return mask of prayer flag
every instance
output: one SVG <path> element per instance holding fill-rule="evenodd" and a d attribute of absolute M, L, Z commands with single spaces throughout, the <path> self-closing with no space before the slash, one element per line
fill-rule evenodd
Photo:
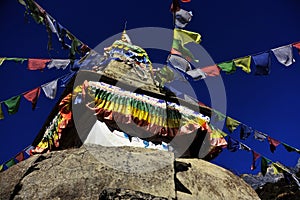
<path fill-rule="evenodd" d="M 70 60 L 68 59 L 52 59 L 50 63 L 47 65 L 48 69 L 50 69 L 54 67 L 58 68 L 56 69 L 61 69 L 65 70 L 70 63 Z"/>
<path fill-rule="evenodd" d="M 197 69 L 190 70 L 185 73 L 187 74 L 193 78 L 195 80 L 203 79 L 207 77 L 206 76 L 204 72 L 199 68 L 195 68 Z"/>
<path fill-rule="evenodd" d="M 226 122 L 226 126 L 231 133 L 240 125 L 240 122 L 231 118 L 232 117 L 227 117 Z"/>
<path fill-rule="evenodd" d="M 275 49 L 272 49 L 272 51 L 277 59 L 280 63 L 286 66 L 289 66 L 295 62 L 294 57 L 293 59 L 292 45 L 285 45 L 287 46 L 283 46 Z"/>
<path fill-rule="evenodd" d="M 0 103 L 0 120 L 3 119 L 4 119 L 4 115 L 2 109 L 2 103 Z"/>
<path fill-rule="evenodd" d="M 45 96 L 51 99 L 55 99 L 57 90 L 57 84 L 58 80 L 55 80 L 53 81 L 43 85 L 42 88 L 44 92 Z"/>
<path fill-rule="evenodd" d="M 252 56 L 252 58 L 256 67 L 255 74 L 256 75 L 268 75 L 270 73 L 270 69 L 271 61 L 270 52 L 263 52 L 265 53 L 258 54 L 254 56 Z"/>
<path fill-rule="evenodd" d="M 6 59 L 5 57 L 1 57 L 0 60 L 0 67 Z"/>
<path fill-rule="evenodd" d="M 176 12 L 175 25 L 180 28 L 184 28 L 191 20 L 193 15 L 192 12 L 189 12 L 185 10 L 181 9 L 180 10 Z"/>
<path fill-rule="evenodd" d="M 46 59 L 28 59 L 28 69 L 31 70 L 42 70 L 46 67 L 46 63 L 47 63 L 52 60 Z"/>
<path fill-rule="evenodd" d="M 257 169 L 256 168 L 255 161 L 256 163 L 256 161 L 261 155 L 256 152 L 252 150 L 252 154 L 253 158 L 252 161 L 251 170 Z"/>
<path fill-rule="evenodd" d="M 254 133 L 254 138 L 259 141 L 263 142 L 267 137 L 265 134 L 255 130 Z"/>
<path fill-rule="evenodd" d="M 8 169 L 9 168 L 14 165 L 16 164 L 14 158 L 12 158 L 12 159 L 6 162 L 5 165 Z"/>
<path fill-rule="evenodd" d="M 298 50 L 298 51 L 300 55 L 300 42 L 296 42 L 298 43 L 294 43 L 293 46 L 294 47 Z"/>
<path fill-rule="evenodd" d="M 288 152 L 296 152 L 300 154 L 300 150 L 288 145 L 289 144 L 281 143 Z"/>
<path fill-rule="evenodd" d="M 211 65 L 213 66 L 208 66 L 200 69 L 208 76 L 219 76 L 220 74 L 220 68 L 216 65 Z"/>
<path fill-rule="evenodd" d="M 251 127 L 245 126 L 247 125 L 242 124 L 241 126 L 240 133 L 240 139 L 244 140 L 248 138 L 253 131 Z"/>
<path fill-rule="evenodd" d="M 240 143 L 240 149 L 242 150 L 249 151 L 247 152 L 251 151 L 251 148 L 246 145 L 242 143 Z"/>
<path fill-rule="evenodd" d="M 220 112 L 216 110 L 213 110 L 213 117 L 215 121 L 221 121 L 225 120 L 226 116 Z"/>
<path fill-rule="evenodd" d="M 17 160 L 19 161 L 17 162 L 20 162 L 24 160 L 24 152 L 23 151 L 19 153 L 15 158 Z"/>
<path fill-rule="evenodd" d="M 271 165 L 273 169 L 275 175 L 280 174 L 278 173 L 283 173 L 284 172 L 283 168 L 276 163 L 272 163 Z"/>
<path fill-rule="evenodd" d="M 190 0 L 181 0 L 181 2 L 185 3 L 190 2 L 192 1 Z"/>
<path fill-rule="evenodd" d="M 174 66 L 174 68 L 179 70 L 183 72 L 186 72 L 192 69 L 192 68 L 189 62 L 185 59 L 180 56 L 176 55 L 170 55 L 168 58 L 168 63 L 172 65 L 173 68 Z"/>
<path fill-rule="evenodd" d="M 280 141 L 277 140 L 272 138 L 269 136 L 268 137 L 268 141 L 270 145 L 270 150 L 273 154 L 274 152 L 275 151 L 277 146 L 280 144 L 281 144 Z"/>
<path fill-rule="evenodd" d="M 3 170 L 3 165 L 0 165 L 0 172 L 4 171 Z"/>
<path fill-rule="evenodd" d="M 26 99 L 31 102 L 32 102 L 32 110 L 34 110 L 36 106 L 38 98 L 40 94 L 40 90 L 41 88 L 39 87 L 37 88 L 36 88 L 28 92 L 23 95 L 25 99 Z"/>
<path fill-rule="evenodd" d="M 264 157 L 262 157 L 261 160 L 261 171 L 264 177 L 267 171 L 268 165 L 271 161 L 268 159 Z"/>
<path fill-rule="evenodd" d="M 8 112 L 10 115 L 14 114 L 18 111 L 20 103 L 21 96 L 16 96 L 14 97 L 13 97 L 5 101 L 4 102 L 4 103 L 7 107 L 8 108 Z"/>
<path fill-rule="evenodd" d="M 174 29 L 174 38 L 175 40 L 179 40 L 183 46 L 184 45 L 192 42 L 195 43 L 199 44 L 201 41 L 201 35 L 198 33 L 185 30 L 181 29 Z"/>
<path fill-rule="evenodd" d="M 228 137 L 228 142 L 227 149 L 231 152 L 235 152 L 240 148 L 240 144 L 239 141 L 236 140 L 230 137 Z"/>
<path fill-rule="evenodd" d="M 77 72 L 72 72 L 68 74 L 63 78 L 59 80 L 61 80 L 61 84 L 60 87 L 66 87 L 66 85 L 69 81 L 76 73 Z"/>
<path fill-rule="evenodd" d="M 251 56 L 247 56 L 242 58 L 236 59 L 235 58 L 234 63 L 236 67 L 241 67 L 243 71 L 247 72 L 245 73 L 250 73 L 251 71 L 251 67 L 250 69 L 251 63 Z"/>
<path fill-rule="evenodd" d="M 234 61 L 227 61 L 229 62 L 224 62 L 216 65 L 221 68 L 221 70 L 226 72 L 227 74 L 234 73 L 236 70 L 236 68 L 233 62 Z"/>

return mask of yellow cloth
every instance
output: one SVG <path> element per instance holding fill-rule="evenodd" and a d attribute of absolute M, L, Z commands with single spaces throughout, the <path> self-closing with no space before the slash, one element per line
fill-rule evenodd
<path fill-rule="evenodd" d="M 187 43 L 193 42 L 199 44 L 201 41 L 201 35 L 198 33 L 185 30 L 181 29 L 174 29 L 174 39 L 176 40 L 180 40 L 182 45 L 189 44 Z"/>
<path fill-rule="evenodd" d="M 214 129 L 213 131 L 212 129 L 211 137 L 212 139 L 216 139 L 223 138 L 227 136 L 227 134 L 222 131 L 218 129 Z"/>
<path fill-rule="evenodd" d="M 228 129 L 231 133 L 240 125 L 240 122 L 231 118 L 232 117 L 227 117 L 226 121 L 226 125 Z"/>
<path fill-rule="evenodd" d="M 6 59 L 5 57 L 1 58 L 0 59 L 0 67 Z"/>
<path fill-rule="evenodd" d="M 236 67 L 241 67 L 243 71 L 247 72 L 245 73 L 250 73 L 251 71 L 250 64 L 251 66 L 251 56 L 245 56 L 247 57 L 239 58 L 234 60 L 234 63 Z"/>

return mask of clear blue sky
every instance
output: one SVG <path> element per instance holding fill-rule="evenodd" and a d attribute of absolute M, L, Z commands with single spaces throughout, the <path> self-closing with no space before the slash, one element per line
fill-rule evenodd
<path fill-rule="evenodd" d="M 202 45 L 217 63 L 248 55 L 251 55 L 300 40 L 299 13 L 300 2 L 296 0 L 280 0 L 226 1 L 213 0 L 209 1 L 192 0 L 191 3 L 182 4 L 182 8 L 193 11 L 194 17 L 186 29 L 200 33 L 202 37 Z M 300 56 L 295 52 L 296 63 L 287 68 L 277 62 L 272 55 L 271 75 L 258 77 L 252 73 L 249 75 L 239 70 L 234 74 L 230 75 L 222 74 L 227 96 L 227 115 L 239 120 L 244 123 L 271 136 L 296 147 L 300 148 L 298 125 L 300 106 L 299 102 L 300 68 Z M 128 29 L 153 26 L 173 29 L 172 16 L 169 11 L 171 0 L 164 0 L 140 1 L 136 0 L 126 1 L 101 1 L 91 0 L 86 3 L 73 1 L 45 0 L 39 0 L 38 3 L 52 16 L 82 41 L 92 48 L 108 37 L 122 31 L 126 19 Z M 16 1 L 2 0 L 0 8 L 1 29 L 0 34 L 1 47 L 0 52 L 0 57 L 49 58 L 49 53 L 47 49 L 47 34 L 44 26 L 38 25 L 30 19 L 30 23 L 26 24 L 23 15 L 25 8 Z M 18 114 L 7 116 L 4 106 L 5 120 L 0 121 L 0 133 L 1 137 L 0 152 L 0 163 L 6 161 L 32 142 L 57 100 L 49 100 L 41 93 L 36 110 L 32 112 L 30 103 L 22 99 Z M 25 64 L 21 65 L 6 61 L 0 68 L 1 101 L 50 81 L 69 72 L 61 70 L 28 71 Z M 235 170 L 240 173 L 249 172 L 252 158 L 251 154 L 241 151 L 234 153 L 230 153 L 225 150 L 214 162 L 218 164 Z M 295 165 L 299 154 L 286 152 L 282 146 L 278 147 L 275 153 L 271 155 L 267 142 L 262 143 L 250 139 L 243 142 L 274 161 L 278 160 L 287 165 Z M 164 63 L 168 52 L 164 54 L 150 54 L 151 61 Z M 196 90 L 202 93 L 200 100 L 210 106 L 210 100 L 206 90 L 200 91 L 201 87 Z M 67 58 L 66 54 L 51 51 L 52 58 Z M 238 139 L 239 134 L 235 133 L 233 137 Z M 58 89 L 58 96 L 64 89 Z M 54 35 L 52 41 L 57 41 Z"/>

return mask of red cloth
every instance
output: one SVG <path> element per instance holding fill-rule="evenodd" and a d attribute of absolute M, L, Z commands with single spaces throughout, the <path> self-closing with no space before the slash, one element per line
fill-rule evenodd
<path fill-rule="evenodd" d="M 190 2 L 192 1 L 190 0 L 181 0 L 181 2 L 185 3 Z"/>
<path fill-rule="evenodd" d="M 52 60 L 49 59 L 28 59 L 28 69 L 31 70 L 42 70 L 47 66 L 45 65 Z"/>
<path fill-rule="evenodd" d="M 14 158 L 20 162 L 24 160 L 24 152 L 23 151 L 19 153 L 19 154 Z"/>
<path fill-rule="evenodd" d="M 261 155 L 256 152 L 252 150 L 253 160 L 252 161 L 251 170 L 257 169 L 256 168 L 255 163 L 258 158 L 259 160 L 259 158 Z"/>
<path fill-rule="evenodd" d="M 38 98 L 40 94 L 40 87 L 37 88 L 32 90 L 28 92 L 23 95 L 25 99 L 26 99 L 31 102 L 32 102 L 32 110 L 34 110 L 36 106 Z"/>
<path fill-rule="evenodd" d="M 268 136 L 268 141 L 270 145 L 270 149 L 273 154 L 274 152 L 275 151 L 277 146 L 280 144 L 281 144 L 281 142 L 272 138 Z"/>
<path fill-rule="evenodd" d="M 298 43 L 294 43 L 293 46 L 293 47 L 297 48 L 297 49 L 300 55 L 300 42 L 296 42 Z"/>
<path fill-rule="evenodd" d="M 205 73 L 206 73 L 207 76 L 219 76 L 220 74 L 220 68 L 216 65 L 212 65 L 214 66 L 208 66 L 200 69 Z"/>

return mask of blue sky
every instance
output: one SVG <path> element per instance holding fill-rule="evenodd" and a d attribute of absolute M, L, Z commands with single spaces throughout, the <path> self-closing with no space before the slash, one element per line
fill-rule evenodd
<path fill-rule="evenodd" d="M 192 0 L 191 3 L 182 4 L 182 8 L 193 11 L 194 16 L 191 22 L 185 29 L 198 32 L 203 36 L 201 44 L 213 59 L 217 63 L 249 55 L 292 43 L 300 40 L 299 13 L 300 2 L 296 0 L 266 0 L 240 1 L 236 0 L 228 1 L 202 1 Z M 298 125 L 300 106 L 298 101 L 300 80 L 299 55 L 294 51 L 296 63 L 289 67 L 285 67 L 277 62 L 274 56 L 272 56 L 271 74 L 267 76 L 254 76 L 253 71 L 250 75 L 240 70 L 231 75 L 222 74 L 227 96 L 227 115 L 292 146 L 300 148 Z M 101 1 L 92 0 L 83 2 L 54 0 L 50 1 L 40 0 L 38 2 L 44 9 L 78 38 L 92 48 L 105 39 L 122 31 L 126 20 L 128 29 L 143 27 L 160 27 L 173 29 L 172 16 L 169 11 L 171 0 L 164 0 L 140 1 L 136 0 L 126 1 Z M 16 1 L 2 0 L 0 8 L 1 29 L 0 34 L 1 47 L 0 52 L 0 57 L 49 58 L 67 58 L 67 54 L 61 51 L 56 44 L 56 51 L 47 52 L 47 34 L 44 26 L 38 25 L 29 18 L 30 23 L 25 23 L 23 6 Z M 5 119 L 0 122 L 1 143 L 0 148 L 0 163 L 6 161 L 32 142 L 57 100 L 49 100 L 41 93 L 36 110 L 32 112 L 30 103 L 23 99 L 18 113 L 9 117 L 3 105 Z M 0 68 L 0 82 L 1 86 L 0 100 L 2 101 L 55 79 L 69 72 L 68 70 L 60 70 L 28 71 L 25 64 L 17 64 L 7 61 Z M 230 153 L 225 150 L 214 162 L 222 166 L 233 169 L 239 173 L 249 172 L 252 158 L 251 154 L 241 151 L 234 153 Z M 250 139 L 242 142 L 276 162 L 278 160 L 289 166 L 295 165 L 299 157 L 297 153 L 289 153 L 280 145 L 274 154 L 270 153 L 268 142 L 261 143 Z M 195 91 L 200 92 L 199 99 L 206 104 L 210 106 L 210 98 L 201 82 Z M 164 63 L 168 52 L 161 54 L 153 52 L 149 54 L 153 62 Z M 233 137 L 238 139 L 239 134 L 234 132 Z M 60 88 L 57 97 L 64 90 Z M 53 35 L 54 44 L 56 39 Z"/>

